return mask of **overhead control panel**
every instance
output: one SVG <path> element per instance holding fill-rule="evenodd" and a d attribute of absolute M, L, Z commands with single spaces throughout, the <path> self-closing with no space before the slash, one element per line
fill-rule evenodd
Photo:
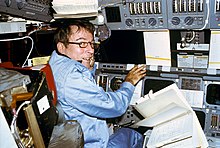
<path fill-rule="evenodd" d="M 161 29 L 167 29 L 167 18 L 166 1 L 164 0 L 125 0 L 120 1 L 118 0 L 99 0 L 99 6 L 101 9 L 102 13 L 106 19 L 105 22 L 109 27 L 112 30 L 130 30 Z"/>
<path fill-rule="evenodd" d="M 49 22 L 51 21 L 53 17 L 51 7 L 51 0 L 0 0 L 0 13 L 2 13 L 18 17 L 21 17 L 26 19 L 40 21 L 45 22 Z"/>
<path fill-rule="evenodd" d="M 194 29 L 198 30 L 209 29 L 216 29 L 220 28 L 220 0 L 134 0 L 98 0 L 100 11 L 105 17 L 105 22 L 110 29 L 113 30 L 150 30 L 167 29 L 171 30 L 188 29 Z"/>
<path fill-rule="evenodd" d="M 168 18 L 168 29 L 204 29 L 209 28 L 209 1 L 203 0 L 167 0 Z"/>
<path fill-rule="evenodd" d="M 220 27 L 220 0 L 210 0 L 210 29 L 219 29 Z"/>

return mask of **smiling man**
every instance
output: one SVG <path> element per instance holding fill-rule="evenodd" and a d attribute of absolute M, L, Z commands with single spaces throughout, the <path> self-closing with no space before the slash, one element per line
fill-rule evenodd
<path fill-rule="evenodd" d="M 94 51 L 98 46 L 98 44 L 94 42 L 94 26 L 90 22 L 81 20 L 76 20 L 68 24 L 64 24 L 58 28 L 54 38 L 57 50 L 52 53 L 49 63 L 52 69 L 56 85 L 58 97 L 58 100 L 64 112 L 65 118 L 68 120 L 76 120 L 81 124 L 84 135 L 84 147 L 87 148 L 114 148 L 135 148 L 142 147 L 142 143 L 143 139 L 141 134 L 129 128 L 122 128 L 118 130 L 113 134 L 109 135 L 108 127 L 105 119 L 108 118 L 118 117 L 124 114 L 131 100 L 135 87 L 139 80 L 143 78 L 146 74 L 145 66 L 138 67 L 136 66 L 131 69 L 121 86 L 116 92 L 105 92 L 102 87 L 99 87 L 96 83 L 94 76 L 96 67 L 94 64 Z"/>

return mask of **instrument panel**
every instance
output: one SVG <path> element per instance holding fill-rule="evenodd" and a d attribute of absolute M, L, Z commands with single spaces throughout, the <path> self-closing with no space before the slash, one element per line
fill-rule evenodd
<path fill-rule="evenodd" d="M 213 29 L 219 29 L 220 27 L 220 0 L 210 0 L 210 28 Z"/>
<path fill-rule="evenodd" d="M 209 4 L 205 1 L 207 0 L 169 0 L 167 1 L 168 11 L 168 28 L 171 29 L 202 29 L 209 28 L 208 20 L 209 18 L 208 10 L 209 8 Z"/>
<path fill-rule="evenodd" d="M 105 23 L 108 25 L 111 30 L 149 30 L 168 29 L 172 30 L 187 29 L 195 29 L 199 30 L 208 29 L 216 29 L 220 28 L 220 0 L 120 0 L 98 0 L 99 10 L 103 14 L 105 19 Z"/>
<path fill-rule="evenodd" d="M 145 95 L 151 90 L 154 92 L 156 92 L 174 83 L 176 83 L 179 88 L 185 97 L 187 101 L 192 108 L 195 112 L 198 118 L 202 128 L 207 136 L 210 136 L 216 138 L 220 138 L 220 123 L 219 125 L 220 117 L 220 70 L 216 69 L 216 73 L 212 73 L 207 69 L 182 68 L 170 67 L 168 71 L 167 67 L 159 66 L 157 68 L 147 65 L 147 76 L 142 80 L 140 85 L 137 85 L 130 105 L 127 112 L 119 119 L 117 117 L 117 124 L 121 125 L 125 125 L 129 123 L 132 127 L 132 123 L 136 123 L 142 119 L 136 112 L 132 106 L 136 100 Z M 97 81 L 98 85 L 104 88 L 105 90 L 114 91 L 118 89 L 123 81 L 129 70 L 134 65 L 130 64 L 103 63 L 102 63 L 98 63 L 97 76 Z"/>
<path fill-rule="evenodd" d="M 49 22 L 51 21 L 53 17 L 51 7 L 51 0 L 0 0 L 0 13 L 3 13 L 11 15 L 20 17 L 31 20 L 41 21 L 45 22 Z"/>
<path fill-rule="evenodd" d="M 153 29 L 163 29 L 167 28 L 167 23 L 166 18 L 167 20 L 166 9 L 166 1 L 162 0 L 132 0 L 122 1 L 120 2 L 112 0 L 99 0 L 99 6 L 106 19 L 107 24 L 111 30 L 132 30 Z"/>

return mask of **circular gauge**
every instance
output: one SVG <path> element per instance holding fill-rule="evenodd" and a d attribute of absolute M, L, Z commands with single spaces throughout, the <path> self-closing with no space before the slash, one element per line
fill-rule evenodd
<path fill-rule="evenodd" d="M 171 21 L 173 25 L 179 25 L 180 23 L 180 18 L 178 17 L 173 17 Z"/>
<path fill-rule="evenodd" d="M 126 19 L 125 24 L 130 27 L 134 24 L 133 23 L 132 19 Z"/>
<path fill-rule="evenodd" d="M 194 21 L 194 18 L 192 17 L 186 17 L 184 21 L 186 25 L 192 25 Z"/>
<path fill-rule="evenodd" d="M 155 18 L 150 18 L 148 21 L 149 25 L 154 26 L 155 26 L 157 22 Z"/>

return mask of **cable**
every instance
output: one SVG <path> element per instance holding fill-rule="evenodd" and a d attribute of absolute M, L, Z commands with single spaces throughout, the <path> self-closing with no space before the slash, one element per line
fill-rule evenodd
<path fill-rule="evenodd" d="M 191 31 L 187 33 L 186 33 L 186 42 L 190 43 L 191 42 L 194 40 L 195 36 L 195 31 Z M 193 35 L 190 37 L 192 38 L 187 38 L 191 36 L 187 36 L 189 34 Z"/>
<path fill-rule="evenodd" d="M 25 148 L 25 147 L 22 142 L 18 132 L 17 129 L 17 125 L 16 121 L 17 121 L 18 114 L 23 106 L 26 105 L 30 104 L 30 101 L 26 101 L 22 103 L 19 107 L 15 113 L 14 111 L 14 115 L 10 126 L 11 130 L 11 132 L 16 140 L 17 143 L 20 148 Z"/>
<path fill-rule="evenodd" d="M 31 43 L 31 48 L 27 56 L 27 57 L 22 66 L 22 68 L 25 67 L 25 64 L 29 58 L 30 55 L 33 49 L 34 42 L 32 38 L 29 36 L 23 36 L 25 37 L 11 39 L 1 39 L 0 42 L 3 41 L 1 42 L 7 41 L 11 41 L 20 40 L 28 38 L 30 39 L 32 44 Z"/>
<path fill-rule="evenodd" d="M 201 30 L 205 29 L 205 28 L 207 25 L 209 21 L 209 14 L 210 14 L 209 10 L 210 12 L 209 7 L 209 0 L 206 0 L 207 9 L 207 13 L 205 23 L 203 27 L 197 30 Z"/>

